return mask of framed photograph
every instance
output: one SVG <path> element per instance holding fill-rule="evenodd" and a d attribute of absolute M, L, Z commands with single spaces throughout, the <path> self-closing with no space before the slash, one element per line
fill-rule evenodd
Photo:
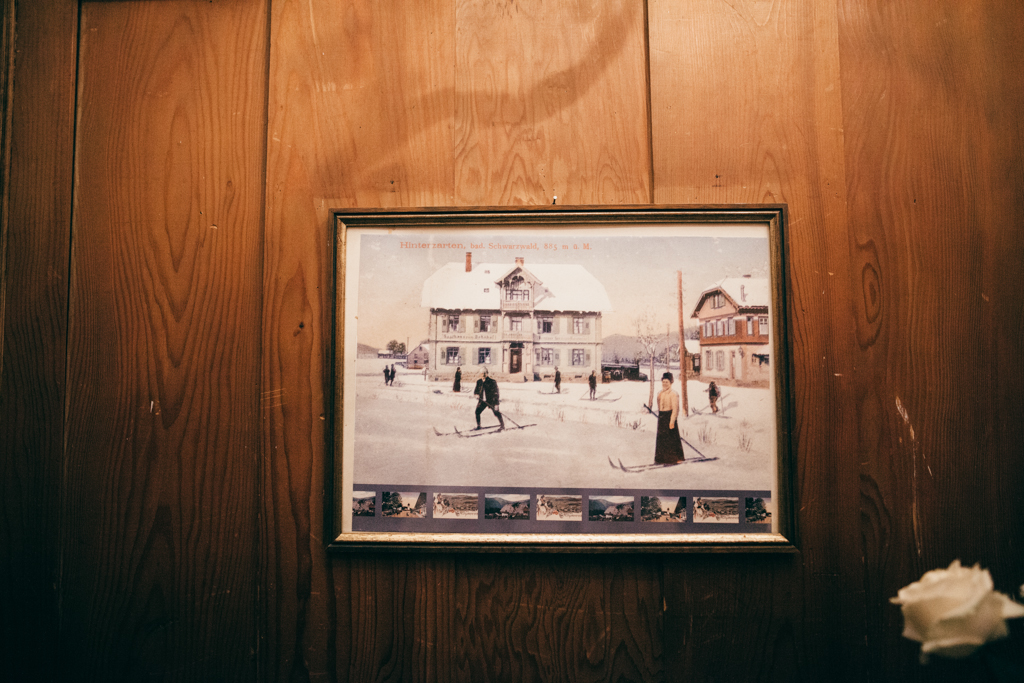
<path fill-rule="evenodd" d="M 723 551 L 793 551 L 795 538 L 789 412 L 784 205 L 702 207 L 675 206 L 496 208 L 332 211 L 334 265 L 331 397 L 326 518 L 331 551 Z"/>

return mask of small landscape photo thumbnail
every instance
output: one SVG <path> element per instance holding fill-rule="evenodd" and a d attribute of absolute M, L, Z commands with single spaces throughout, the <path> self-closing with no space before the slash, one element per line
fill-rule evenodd
<path fill-rule="evenodd" d="M 567 521 L 582 522 L 582 495 L 558 495 L 540 494 L 537 500 L 537 520 L 542 521 Z"/>
<path fill-rule="evenodd" d="M 687 517 L 686 511 L 687 501 L 686 497 L 668 496 L 641 496 L 641 520 L 645 522 L 657 522 L 672 523 L 685 522 Z"/>
<path fill-rule="evenodd" d="M 771 504 L 771 498 L 751 497 L 746 497 L 745 516 L 746 522 L 750 524 L 771 524 L 772 519 Z"/>
<path fill-rule="evenodd" d="M 530 520 L 530 494 L 516 493 L 495 493 L 493 494 L 485 494 L 485 519 Z"/>
<path fill-rule="evenodd" d="M 693 521 L 700 523 L 712 523 L 739 524 L 739 499 L 734 497 L 695 497 L 693 507 Z"/>
<path fill-rule="evenodd" d="M 352 496 L 352 512 L 353 516 L 362 517 L 371 517 L 375 516 L 376 493 L 373 491 L 353 491 Z"/>
<path fill-rule="evenodd" d="M 589 521 L 633 522 L 634 518 L 634 496 L 597 496 L 589 498 Z"/>
<path fill-rule="evenodd" d="M 479 495 L 475 493 L 436 493 L 434 497 L 434 511 L 433 515 L 435 519 L 477 519 L 479 510 Z"/>
<path fill-rule="evenodd" d="M 427 497 L 425 492 L 394 492 L 384 491 L 382 495 L 382 513 L 384 517 L 401 518 L 422 518 L 426 516 L 426 501 Z"/>

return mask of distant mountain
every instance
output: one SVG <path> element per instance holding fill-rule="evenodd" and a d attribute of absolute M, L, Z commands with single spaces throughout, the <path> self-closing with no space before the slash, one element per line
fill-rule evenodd
<path fill-rule="evenodd" d="M 357 357 L 364 357 L 368 356 L 376 358 L 378 352 L 378 348 L 367 344 L 358 343 L 357 347 Z"/>
<path fill-rule="evenodd" d="M 643 348 L 635 336 L 617 334 L 602 338 L 602 362 L 614 362 L 617 356 L 619 362 L 632 362 L 637 353 L 644 357 Z M 698 329 L 694 327 L 687 327 L 684 331 L 687 339 L 694 339 L 698 337 Z M 657 353 L 663 353 L 666 346 L 665 336 L 660 336 L 658 342 Z M 679 332 L 675 331 L 669 335 L 670 343 L 674 345 L 678 345 Z"/>

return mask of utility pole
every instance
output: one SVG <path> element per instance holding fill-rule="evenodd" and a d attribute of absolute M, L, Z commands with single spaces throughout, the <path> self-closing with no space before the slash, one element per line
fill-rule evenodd
<path fill-rule="evenodd" d="M 686 358 L 687 354 L 685 349 L 684 336 L 683 297 L 682 276 L 681 271 L 677 271 L 678 311 L 679 341 L 679 353 L 682 403 L 681 412 L 685 417 L 689 415 L 687 384 L 688 375 Z"/>

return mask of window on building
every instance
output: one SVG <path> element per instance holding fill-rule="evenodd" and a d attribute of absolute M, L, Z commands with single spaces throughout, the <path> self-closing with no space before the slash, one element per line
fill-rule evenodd
<path fill-rule="evenodd" d="M 585 349 L 572 349 L 572 366 L 581 366 L 585 365 Z"/>
<path fill-rule="evenodd" d="M 461 360 L 459 356 L 459 347 L 447 347 L 445 357 L 446 364 L 451 365 L 461 365 Z"/>
<path fill-rule="evenodd" d="M 538 318 L 538 333 L 545 334 L 549 334 L 553 332 L 553 318 L 548 317 L 546 318 Z"/>
<path fill-rule="evenodd" d="M 521 276 L 514 276 L 508 283 L 505 290 L 505 296 L 506 300 L 516 302 L 529 301 L 530 290 L 527 284 Z"/>
<path fill-rule="evenodd" d="M 459 332 L 459 326 L 460 316 L 456 314 L 446 316 L 445 325 L 445 331 L 450 332 Z"/>
<path fill-rule="evenodd" d="M 721 371 L 725 369 L 724 360 L 724 352 L 719 350 L 716 354 L 716 368 Z"/>
<path fill-rule="evenodd" d="M 724 295 L 720 293 L 715 294 L 711 295 L 710 300 L 712 308 L 721 308 L 725 306 L 725 299 Z"/>
<path fill-rule="evenodd" d="M 749 336 L 753 336 L 754 332 L 753 321 L 753 317 L 748 316 L 746 319 L 747 326 L 746 333 Z"/>
<path fill-rule="evenodd" d="M 713 323 L 709 321 L 704 323 L 704 336 L 709 337 L 713 336 Z"/>
<path fill-rule="evenodd" d="M 488 348 L 478 348 L 478 364 L 483 365 L 487 365 L 491 364 L 491 350 L 488 346 Z"/>
<path fill-rule="evenodd" d="M 728 325 L 728 335 L 736 335 L 736 323 L 734 318 L 731 317 L 727 319 Z"/>
<path fill-rule="evenodd" d="M 487 315 L 481 315 L 480 318 L 480 332 L 487 332 L 491 331 L 491 316 Z"/>
<path fill-rule="evenodd" d="M 768 335 L 768 316 L 758 316 L 759 332 L 760 335 Z"/>
<path fill-rule="evenodd" d="M 509 331 L 522 332 L 522 318 L 514 317 L 509 319 Z"/>
<path fill-rule="evenodd" d="M 706 365 L 708 369 L 712 369 L 714 367 L 713 360 L 713 351 L 706 351 Z"/>
<path fill-rule="evenodd" d="M 573 317 L 573 330 L 574 334 L 590 334 L 590 322 L 588 319 L 581 317 Z"/>
<path fill-rule="evenodd" d="M 548 348 L 540 348 L 537 350 L 538 364 L 548 366 L 554 365 L 554 353 L 552 349 Z"/>
<path fill-rule="evenodd" d="M 724 336 L 724 328 L 722 319 L 715 321 L 715 336 Z"/>

